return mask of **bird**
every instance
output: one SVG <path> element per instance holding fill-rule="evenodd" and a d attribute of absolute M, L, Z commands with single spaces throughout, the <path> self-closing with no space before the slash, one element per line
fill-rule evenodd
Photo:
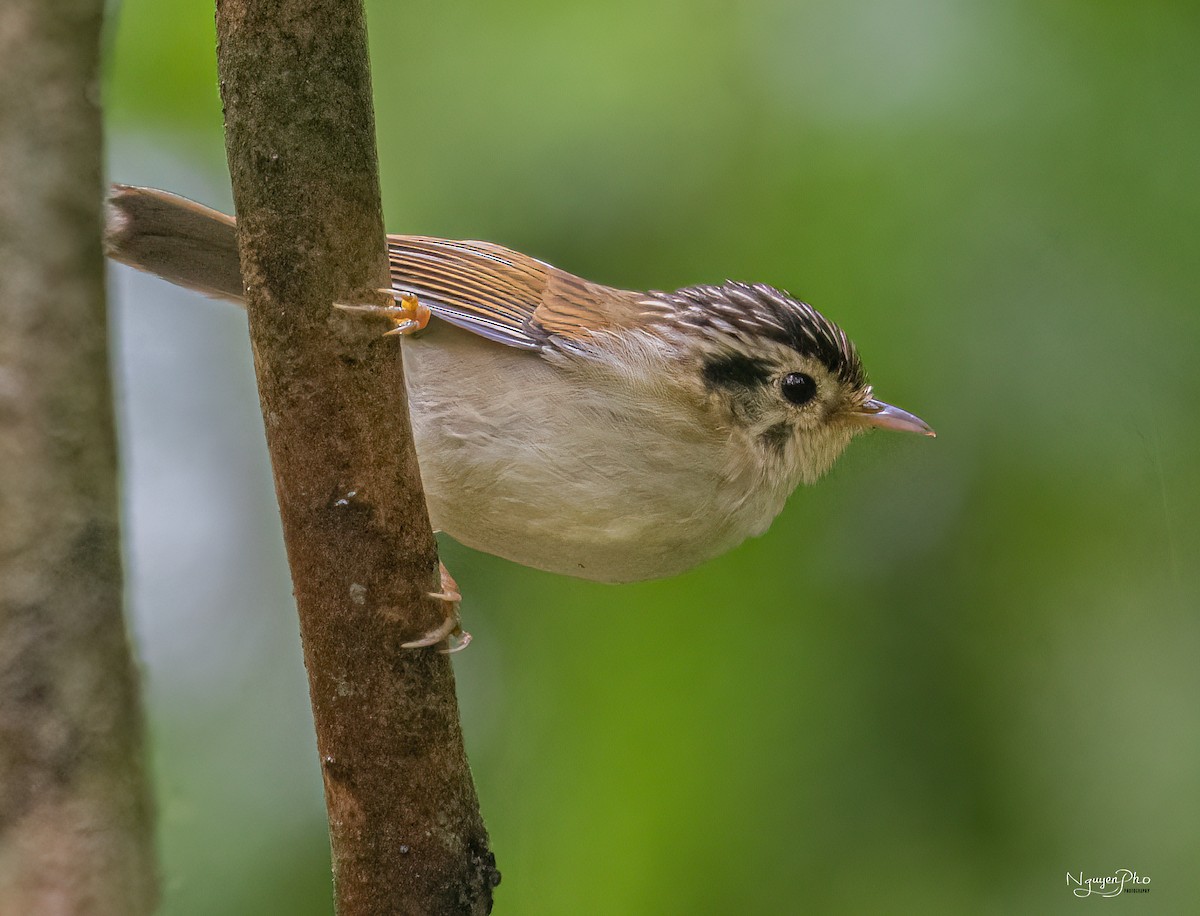
<path fill-rule="evenodd" d="M 798 486 L 817 482 L 856 436 L 875 427 L 935 436 L 923 419 L 875 398 L 857 349 L 844 331 L 810 305 L 771 285 L 733 281 L 642 293 L 590 282 L 525 254 L 488 242 L 390 234 L 387 239 L 393 306 L 342 304 L 352 310 L 383 310 L 400 333 L 414 440 L 432 526 L 468 546 L 536 569 L 603 582 L 620 583 L 667 577 L 684 572 L 765 532 Z M 244 304 L 234 218 L 167 191 L 114 184 L 107 207 L 106 248 L 110 258 L 208 295 Z"/>

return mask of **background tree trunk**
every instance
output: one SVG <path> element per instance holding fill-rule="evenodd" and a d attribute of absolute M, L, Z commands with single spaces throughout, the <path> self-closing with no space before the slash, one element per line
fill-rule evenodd
<path fill-rule="evenodd" d="M 140 699 L 123 616 L 115 447 L 108 366 L 101 227 L 101 123 L 97 73 L 102 0 L 7 0 L 0 8 L 0 914 L 73 914 L 133 916 L 150 912 L 157 901 L 151 802 L 145 772 Z"/>
<path fill-rule="evenodd" d="M 462 744 L 452 670 L 448 658 L 431 649 L 405 651 L 399 646 L 438 625 L 445 611 L 426 595 L 439 587 L 436 545 L 429 526 L 409 424 L 399 345 L 378 324 L 339 314 L 331 303 L 379 300 L 375 289 L 389 285 L 380 204 L 365 27 L 360 0 L 217 0 L 218 60 L 242 263 L 259 389 L 298 610 L 328 808 L 338 914 L 487 913 L 498 878 Z"/>

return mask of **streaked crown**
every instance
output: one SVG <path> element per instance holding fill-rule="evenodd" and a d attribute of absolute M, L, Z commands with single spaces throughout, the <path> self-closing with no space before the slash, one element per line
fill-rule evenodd
<path fill-rule="evenodd" d="M 669 293 L 654 291 L 650 303 L 666 306 L 660 320 L 699 332 L 714 338 L 735 338 L 747 345 L 764 338 L 791 348 L 803 356 L 816 359 L 850 388 L 863 388 L 867 385 L 866 374 L 856 348 L 843 330 L 810 305 L 794 298 L 785 292 L 765 284 L 728 281 L 720 285 L 699 285 L 687 287 Z"/>

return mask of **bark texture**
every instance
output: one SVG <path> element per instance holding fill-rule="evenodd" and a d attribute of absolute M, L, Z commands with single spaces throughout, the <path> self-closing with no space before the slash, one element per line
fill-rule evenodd
<path fill-rule="evenodd" d="M 337 910 L 341 916 L 402 913 L 486 913 L 498 878 L 464 751 L 450 660 L 432 649 L 404 650 L 400 644 L 432 629 L 444 618 L 444 608 L 426 595 L 439 589 L 438 564 L 411 437 L 398 341 L 380 336 L 384 327 L 333 310 L 332 302 L 379 301 L 375 289 L 389 285 L 380 205 L 366 38 L 361 0 L 217 0 L 218 60 L 242 264 L 259 389 L 299 616 L 329 815 Z"/>
<path fill-rule="evenodd" d="M 145 770 L 140 696 L 123 617 L 115 445 L 108 366 L 101 228 L 101 125 L 97 76 L 102 0 L 6 0 L 0 7 L 0 914 L 135 916 L 151 912 L 157 899 L 151 804 Z"/>

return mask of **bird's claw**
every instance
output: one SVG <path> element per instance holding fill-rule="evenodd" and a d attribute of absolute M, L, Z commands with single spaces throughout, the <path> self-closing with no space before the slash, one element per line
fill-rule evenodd
<path fill-rule="evenodd" d="M 462 597 L 455 582 L 444 565 L 440 563 L 441 591 L 427 593 L 429 597 L 441 602 L 446 607 L 446 615 L 442 623 L 419 638 L 402 644 L 402 648 L 407 649 L 425 648 L 445 643 L 445 647 L 438 650 L 444 654 L 454 654 L 466 648 L 472 640 L 471 634 L 461 628 L 459 608 Z"/>
<path fill-rule="evenodd" d="M 376 290 L 391 299 L 393 304 L 383 305 L 366 303 L 358 304 L 334 303 L 335 307 L 343 311 L 356 312 L 382 317 L 392 322 L 393 326 L 384 336 L 413 334 L 424 329 L 428 324 L 432 314 L 431 310 L 420 302 L 416 296 L 411 293 L 390 288 Z"/>

